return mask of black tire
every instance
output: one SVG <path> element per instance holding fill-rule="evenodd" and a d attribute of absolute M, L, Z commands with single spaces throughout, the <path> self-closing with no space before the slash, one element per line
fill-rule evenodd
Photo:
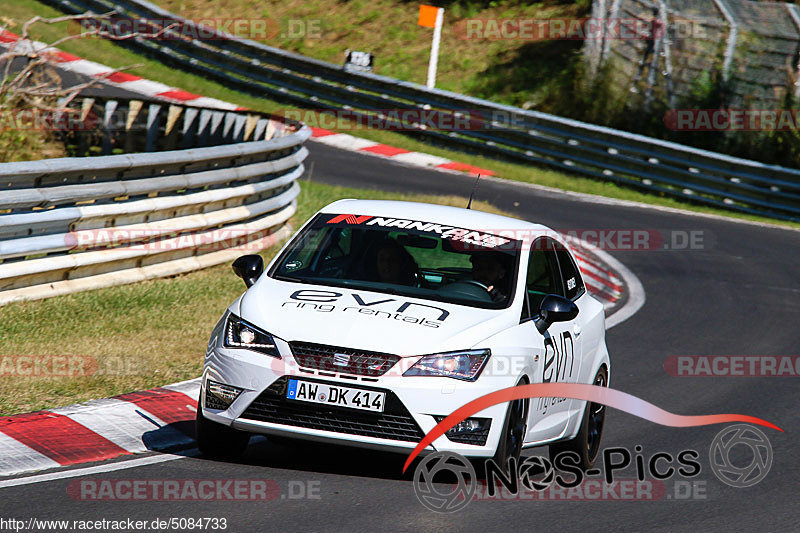
<path fill-rule="evenodd" d="M 234 459 L 242 455 L 249 443 L 250 434 L 209 420 L 202 415 L 201 404 L 199 400 L 196 418 L 195 437 L 199 450 L 203 455 L 214 458 L 221 458 Z"/>
<path fill-rule="evenodd" d="M 527 426 L 528 399 L 519 399 L 509 403 L 499 443 L 495 453 L 492 459 L 497 465 L 504 469 L 507 467 L 509 458 L 514 457 L 518 464 L 523 442 Z"/>
<path fill-rule="evenodd" d="M 579 456 L 578 466 L 585 471 L 593 467 L 599 453 L 605 418 L 606 409 L 604 405 L 587 402 L 578 434 L 570 440 L 554 443 L 549 446 L 549 455 L 551 462 L 555 465 L 556 457 L 563 452 L 573 452 Z M 608 378 L 606 368 L 602 366 L 596 375 L 593 384 L 599 386 L 607 386 Z"/>

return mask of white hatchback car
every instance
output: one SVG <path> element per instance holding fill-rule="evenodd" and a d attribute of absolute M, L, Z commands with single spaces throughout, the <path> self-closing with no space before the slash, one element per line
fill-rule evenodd
<path fill-rule="evenodd" d="M 203 454 L 231 457 L 242 453 L 253 433 L 408 452 L 442 419 L 463 405 L 493 391 L 526 383 L 567 382 L 607 386 L 610 370 L 603 305 L 587 293 L 574 258 L 555 232 L 541 225 L 467 209 L 397 201 L 343 200 L 330 204 L 309 220 L 276 256 L 265 272 L 260 255 L 241 256 L 232 266 L 249 288 L 228 308 L 213 331 L 207 348 L 197 420 L 197 441 Z M 589 468 L 597 456 L 605 415 L 603 406 L 565 398 L 540 398 L 495 405 L 456 425 L 426 450 L 451 451 L 470 457 L 491 457 L 502 463 L 525 448 L 550 444 L 551 456 L 567 449 L 579 453 L 582 467 Z"/>

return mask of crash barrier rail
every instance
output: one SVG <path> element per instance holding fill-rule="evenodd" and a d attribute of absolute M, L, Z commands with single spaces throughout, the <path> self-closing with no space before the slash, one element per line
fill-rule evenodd
<path fill-rule="evenodd" d="M 125 146 L 157 151 L 0 164 L 0 305 L 17 300 L 27 300 L 173 275 L 230 261 L 240 254 L 259 251 L 289 235 L 288 219 L 295 213 L 299 188 L 296 181 L 304 171 L 303 162 L 309 151 L 302 145 L 312 131 L 300 123 L 283 121 L 258 113 L 195 108 L 152 102 L 89 99 L 76 103 L 77 120 L 59 121 L 71 125 L 61 133 L 108 152 L 119 151 Z M 93 112 L 100 117 L 95 126 L 88 118 Z"/>
<path fill-rule="evenodd" d="M 473 118 L 469 127 L 445 131 L 414 119 L 392 123 L 404 132 L 445 147 L 520 162 L 540 164 L 581 175 L 715 207 L 787 220 L 800 220 L 800 170 L 764 164 L 533 111 L 525 110 L 370 73 L 345 71 L 343 67 L 285 51 L 203 27 L 143 0 L 44 0 L 65 12 L 75 14 L 91 11 L 98 14 L 116 11 L 107 26 L 118 34 L 123 26 L 131 27 L 129 19 L 148 20 L 160 34 L 151 37 L 140 35 L 117 43 L 152 56 L 165 63 L 215 80 L 229 87 L 315 110 L 344 110 L 352 116 L 393 120 L 384 110 L 427 111 L 462 118 L 466 114 Z"/>

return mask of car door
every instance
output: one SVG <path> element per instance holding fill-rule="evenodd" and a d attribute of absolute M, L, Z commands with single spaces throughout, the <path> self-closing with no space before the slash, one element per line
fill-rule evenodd
<path fill-rule="evenodd" d="M 575 326 L 579 325 L 580 315 L 573 321 L 553 323 L 543 335 L 536 329 L 535 320 L 539 315 L 539 306 L 545 295 L 552 294 L 567 296 L 556 251 L 558 246 L 553 239 L 543 237 L 534 241 L 529 257 L 526 274 L 525 299 L 521 320 L 526 326 L 538 356 L 536 368 L 535 382 L 540 383 L 575 382 L 578 375 L 581 355 L 580 337 L 575 335 Z M 534 398 L 530 402 L 527 441 L 532 442 L 551 439 L 559 437 L 565 430 L 571 413 L 572 401 L 566 398 Z"/>

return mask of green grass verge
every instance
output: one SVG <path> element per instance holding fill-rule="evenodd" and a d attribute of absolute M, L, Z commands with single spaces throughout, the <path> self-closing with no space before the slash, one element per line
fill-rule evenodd
<path fill-rule="evenodd" d="M 242 281 L 234 276 L 228 264 L 174 277 L 56 297 L 51 299 L 10 304 L 0 308 L 0 416 L 54 407 L 163 385 L 200 376 L 208 335 L 226 307 L 245 290 Z M 341 198 L 393 199 L 465 206 L 467 198 L 386 193 L 318 184 L 304 180 L 297 213 L 291 223 L 297 228 L 321 207 Z M 27 356 L 33 360 L 44 361 L 53 356 L 81 356 L 90 358 L 83 368 L 92 369 L 95 363 L 100 371 L 85 376 L 63 377 L 19 376 L 16 356 Z M 472 204 L 478 210 L 502 213 L 488 204 L 479 202 Z M 270 260 L 278 248 L 273 248 L 262 253 L 266 260 Z M 30 367 L 27 363 L 22 366 L 22 372 Z"/>

